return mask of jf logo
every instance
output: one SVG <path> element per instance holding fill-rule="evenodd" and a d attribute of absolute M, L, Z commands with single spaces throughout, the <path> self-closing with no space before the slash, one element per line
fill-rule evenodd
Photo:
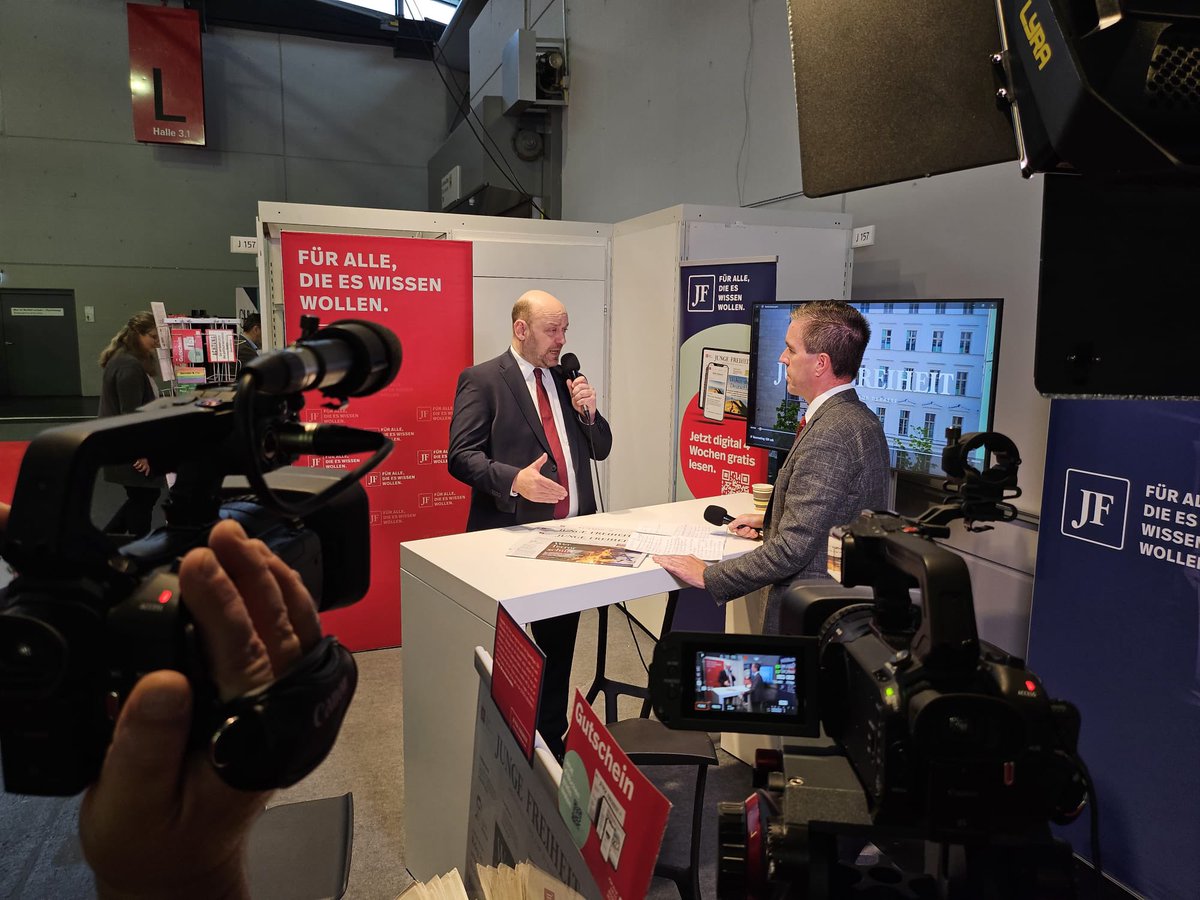
<path fill-rule="evenodd" d="M 688 289 L 687 312 L 710 313 L 715 312 L 716 275 L 691 275 L 688 279 Z"/>
<path fill-rule="evenodd" d="M 1061 533 L 1066 536 L 1118 550 L 1123 550 L 1130 488 L 1128 479 L 1075 469 L 1067 469 L 1065 482 Z"/>

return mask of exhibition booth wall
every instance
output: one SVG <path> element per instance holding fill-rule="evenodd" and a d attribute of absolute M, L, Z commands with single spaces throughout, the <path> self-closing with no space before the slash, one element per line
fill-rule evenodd
<path fill-rule="evenodd" d="M 615 225 L 513 219 L 261 202 L 258 213 L 260 290 L 267 328 L 266 348 L 279 347 L 293 338 L 300 305 L 309 305 L 327 322 L 347 316 L 378 318 L 397 331 L 405 352 L 392 406 L 377 409 L 362 423 L 388 431 L 398 445 L 379 483 L 373 484 L 373 590 L 364 603 L 330 614 L 330 624 L 355 650 L 402 643 L 395 600 L 398 542 L 460 531 L 465 525 L 468 491 L 445 473 L 445 454 L 454 383 L 462 368 L 502 353 L 511 339 L 511 305 L 523 291 L 536 287 L 553 293 L 568 307 L 571 327 L 566 348 L 575 353 L 617 435 L 613 456 L 599 466 L 599 487 L 608 510 L 674 500 L 678 449 L 676 394 L 679 336 L 679 277 L 681 263 L 751 256 L 778 259 L 778 297 L 848 297 L 850 286 L 850 218 L 833 213 L 784 213 L 683 205 Z M 465 243 L 470 247 L 470 342 L 460 347 L 461 329 L 442 296 L 401 291 L 387 301 L 388 290 L 349 289 L 355 275 L 368 282 L 372 273 L 347 270 L 347 253 L 369 269 L 385 251 L 384 239 Z M 661 620 L 662 598 L 656 598 L 638 612 L 653 628 Z M 387 277 L 424 272 L 419 248 L 401 272 L 388 267 Z M 411 392 L 410 385 L 426 385 L 431 367 L 442 371 L 435 391 Z M 325 268 L 311 265 L 313 254 L 333 252 L 335 262 Z M 414 304 L 397 317 L 390 307 L 404 305 L 406 295 Z M 344 468 L 346 460 L 326 460 L 321 464 Z M 735 339 L 746 347 L 748 325 Z"/>

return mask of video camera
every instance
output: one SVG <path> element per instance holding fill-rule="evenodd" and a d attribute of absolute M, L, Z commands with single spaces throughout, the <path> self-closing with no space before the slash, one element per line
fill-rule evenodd
<path fill-rule="evenodd" d="M 650 671 L 651 699 L 656 715 L 669 727 L 818 738 L 821 725 L 829 741 L 785 742 L 784 755 L 758 774 L 780 796 L 779 813 L 766 827 L 775 796 L 762 792 L 722 813 L 722 896 L 761 896 L 768 869 L 804 896 L 839 896 L 837 840 L 929 842 L 969 848 L 971 885 L 947 896 L 1070 897 L 1070 847 L 1051 839 L 1047 822 L 1072 822 L 1083 810 L 1090 788 L 1076 749 L 1081 717 L 1072 704 L 1051 698 L 1022 660 L 978 639 L 969 572 L 962 558 L 932 541 L 949 535 L 948 522 L 962 517 L 974 531 L 980 522 L 1013 520 L 1019 455 L 1011 441 L 995 432 L 963 435 L 949 429 L 942 467 L 950 475 L 942 502 L 914 520 L 870 511 L 829 533 L 828 571 L 843 587 L 819 583 L 793 588 L 780 613 L 783 629 L 794 637 L 672 633 L 659 642 Z M 979 445 L 990 450 L 995 464 L 981 474 L 966 459 Z M 733 667 L 733 689 L 717 688 L 711 673 Z M 925 896 L 918 893 L 882 893 L 878 896 Z M 919 608 L 909 593 L 920 591 Z"/>
<path fill-rule="evenodd" d="M 291 785 L 314 769 L 331 749 L 357 683 L 353 658 L 333 637 L 325 637 L 284 677 L 262 692 L 221 704 L 208 677 L 178 579 L 179 563 L 188 550 L 205 545 L 211 528 L 220 519 L 233 518 L 298 571 L 321 612 L 361 600 L 369 584 L 369 511 L 360 479 L 390 453 L 392 442 L 376 432 L 299 422 L 304 390 L 319 390 L 335 407 L 388 386 L 400 368 L 401 348 L 396 336 L 376 323 L 345 319 L 322 329 L 314 316 L 302 318 L 300 339 L 285 350 L 261 356 L 244 366 L 235 389 L 211 390 L 151 402 L 135 413 L 48 430 L 30 443 L 21 466 L 1 553 L 18 575 L 0 595 L 0 748 L 6 790 L 17 794 L 70 795 L 83 790 L 98 774 L 121 702 L 143 674 L 164 667 L 187 674 L 195 692 L 193 742 L 206 746 L 217 772 L 234 788 L 263 789 Z M 178 473 L 166 507 L 168 525 L 122 546 L 92 525 L 90 512 L 95 479 L 102 466 L 126 464 L 145 456 L 154 471 Z M 303 454 L 371 454 L 356 470 L 339 477 L 318 469 L 284 468 Z"/>

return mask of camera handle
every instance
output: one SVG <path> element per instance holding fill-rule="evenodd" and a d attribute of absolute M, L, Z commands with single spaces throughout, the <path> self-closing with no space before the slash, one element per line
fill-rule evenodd
<path fill-rule="evenodd" d="M 209 757 L 220 777 L 230 786 L 242 790 L 266 790 L 291 786 L 312 772 L 330 752 L 357 686 L 357 669 L 351 653 L 331 635 L 318 642 L 287 675 L 262 690 L 235 699 L 218 707 L 201 734 L 210 734 Z"/>

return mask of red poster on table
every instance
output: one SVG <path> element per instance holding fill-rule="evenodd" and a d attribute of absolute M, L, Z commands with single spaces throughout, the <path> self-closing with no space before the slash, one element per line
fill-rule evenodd
<path fill-rule="evenodd" d="M 559 792 L 560 812 L 597 885 L 604 900 L 632 900 L 645 897 L 665 832 L 670 803 L 623 752 L 580 691 L 575 690 Z"/>
<path fill-rule="evenodd" d="M 301 315 L 318 315 L 323 325 L 350 318 L 375 321 L 391 329 L 401 341 L 403 357 L 398 377 L 385 389 L 368 397 L 353 398 L 343 410 L 325 410 L 311 395 L 303 419 L 381 431 L 396 444 L 390 456 L 364 479 L 371 510 L 371 589 L 359 604 L 323 615 L 324 627 L 354 651 L 401 644 L 399 543 L 461 531 L 469 498 L 468 488 L 451 477 L 447 468 L 448 435 L 458 374 L 472 363 L 472 248 L 469 242 L 358 235 L 283 232 L 281 242 L 286 335 L 289 341 L 299 335 Z M 331 469 L 352 469 L 368 456 L 364 454 L 346 457 L 323 457 L 301 462 Z"/>
<path fill-rule="evenodd" d="M 532 760 L 541 689 L 546 661 L 545 655 L 501 603 L 497 605 L 497 615 L 493 653 L 493 673 L 491 681 L 491 697 L 528 761 Z"/>

